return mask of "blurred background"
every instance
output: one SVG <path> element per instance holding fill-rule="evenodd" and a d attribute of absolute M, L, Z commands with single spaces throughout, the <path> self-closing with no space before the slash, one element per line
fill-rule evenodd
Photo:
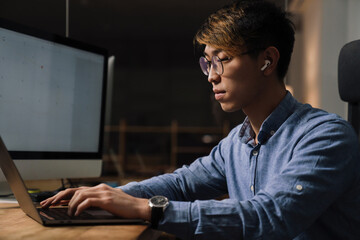
<path fill-rule="evenodd" d="M 211 86 L 199 68 L 198 61 L 195 57 L 192 44 L 193 37 L 201 24 L 211 13 L 231 1 L 223 0 L 175 0 L 171 1 L 159 0 L 116 1 L 112 0 L 0 0 L 0 17 L 56 34 L 65 36 L 68 28 L 68 37 L 109 49 L 109 54 L 115 56 L 115 67 L 110 101 L 107 103 L 111 108 L 106 127 L 103 176 L 135 176 L 146 177 L 170 171 L 184 164 L 189 164 L 198 157 L 208 154 L 212 147 L 228 133 L 231 128 L 243 121 L 244 117 L 243 112 L 224 113 L 211 94 Z M 360 38 L 360 0 L 270 0 L 292 14 L 292 19 L 296 27 L 296 41 L 293 55 L 286 81 L 288 88 L 298 100 L 340 115 L 346 117 L 346 104 L 341 101 L 337 89 L 337 62 L 340 49 L 345 43 Z"/>

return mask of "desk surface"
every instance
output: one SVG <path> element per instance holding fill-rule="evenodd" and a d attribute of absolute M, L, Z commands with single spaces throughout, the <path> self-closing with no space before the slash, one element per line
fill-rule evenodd
<path fill-rule="evenodd" d="M 112 239 L 156 239 L 162 234 L 159 232 L 151 229 L 144 225 L 107 225 L 85 226 L 72 226 L 50 227 L 45 227 L 30 218 L 19 208 L 18 204 L 12 203 L 0 203 L 0 239 L 4 240 L 23 239 L 32 239 L 36 240 L 51 239 L 57 239 L 61 240 L 68 239 L 99 239 L 103 240 Z"/>

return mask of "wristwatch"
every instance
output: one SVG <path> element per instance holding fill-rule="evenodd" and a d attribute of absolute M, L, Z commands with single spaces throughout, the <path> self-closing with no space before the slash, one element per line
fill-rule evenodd
<path fill-rule="evenodd" d="M 151 221 L 151 226 L 153 229 L 157 229 L 159 221 L 160 221 L 166 208 L 169 204 L 169 200 L 166 197 L 162 196 L 152 196 L 154 197 L 150 198 L 148 202 L 151 209 L 151 218 L 150 223 Z"/>

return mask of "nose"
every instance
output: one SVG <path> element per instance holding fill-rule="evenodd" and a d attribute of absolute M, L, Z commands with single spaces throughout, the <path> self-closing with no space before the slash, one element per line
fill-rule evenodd
<path fill-rule="evenodd" d="M 215 69 L 211 66 L 209 71 L 208 78 L 208 82 L 210 83 L 214 82 L 218 82 L 220 78 L 220 76 L 216 73 Z"/>

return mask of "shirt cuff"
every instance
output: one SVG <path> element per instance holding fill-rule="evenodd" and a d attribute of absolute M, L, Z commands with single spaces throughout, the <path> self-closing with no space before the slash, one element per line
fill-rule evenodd
<path fill-rule="evenodd" d="M 198 222 L 199 217 L 198 215 L 198 211 L 192 211 L 192 203 L 188 202 L 170 201 L 168 206 L 165 211 L 163 217 L 159 223 L 158 229 L 175 235 L 183 239 L 187 239 L 191 238 L 191 236 L 195 229 L 194 229 Z"/>

